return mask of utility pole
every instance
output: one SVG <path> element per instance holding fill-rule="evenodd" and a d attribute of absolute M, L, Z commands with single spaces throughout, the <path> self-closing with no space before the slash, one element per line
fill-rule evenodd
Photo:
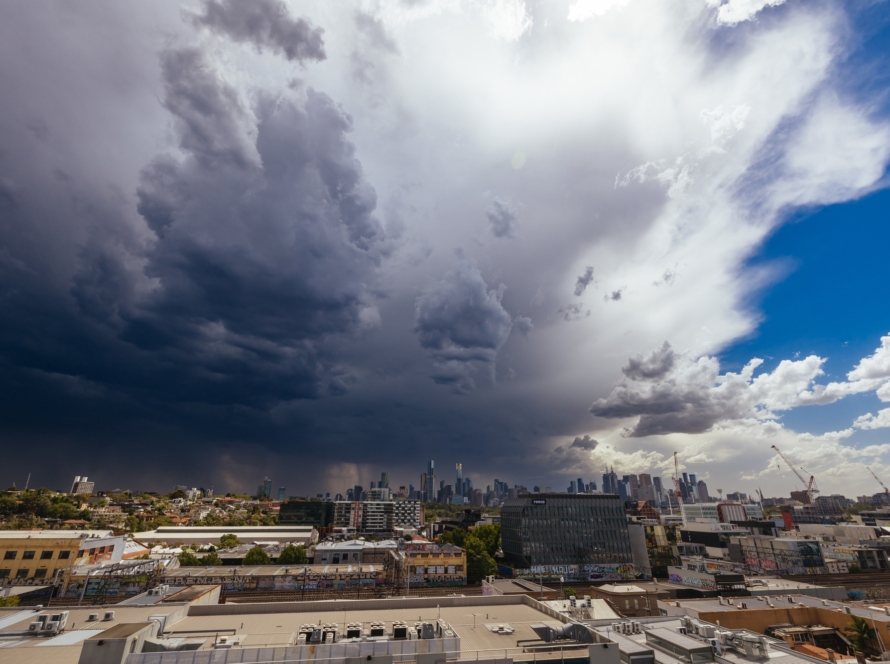
<path fill-rule="evenodd" d="M 31 474 L 29 471 L 24 489 L 24 491 L 27 491 L 29 485 Z"/>

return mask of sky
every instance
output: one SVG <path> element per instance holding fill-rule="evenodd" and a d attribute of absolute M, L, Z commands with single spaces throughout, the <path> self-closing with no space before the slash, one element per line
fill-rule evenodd
<path fill-rule="evenodd" d="M 0 485 L 67 487 L 75 474 L 97 480 L 97 487 L 168 491 L 179 484 L 252 492 L 265 475 L 292 496 L 341 491 L 389 472 L 392 485 L 417 484 L 429 458 L 436 460 L 437 478 L 452 482 L 457 461 L 479 489 L 499 480 L 564 490 L 571 478 L 600 481 L 602 472 L 673 474 L 673 453 L 710 488 L 785 497 L 801 485 L 771 449 L 774 445 L 815 478 L 822 493 L 871 494 L 881 490 L 865 468 L 890 481 L 890 311 L 887 306 L 890 133 L 890 5 L 882 1 L 758 0 L 359 0 L 351 2 L 195 0 L 141 3 L 43 0 L 0 6 L 0 401 Z"/>

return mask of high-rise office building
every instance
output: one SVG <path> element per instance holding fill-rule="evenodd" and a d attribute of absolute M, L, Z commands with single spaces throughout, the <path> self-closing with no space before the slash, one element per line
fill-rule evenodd
<path fill-rule="evenodd" d="M 455 489 L 457 493 L 461 492 L 463 487 L 462 472 L 462 463 L 457 463 L 455 467 L 456 469 L 456 478 Z"/>
<path fill-rule="evenodd" d="M 426 475 L 426 502 L 434 502 L 436 499 L 435 472 L 435 465 L 434 460 L 429 460 Z"/>
<path fill-rule="evenodd" d="M 286 488 L 284 487 L 279 487 L 278 494 L 278 501 L 284 501 Z"/>
<path fill-rule="evenodd" d="M 382 472 L 381 475 L 380 481 L 378 485 L 379 488 L 389 488 L 389 472 Z"/>
<path fill-rule="evenodd" d="M 585 485 L 583 479 L 579 477 L 577 480 L 577 493 L 585 493 Z"/>
<path fill-rule="evenodd" d="M 614 469 L 611 469 L 603 474 L 603 494 L 618 494 L 618 479 L 617 475 L 614 471 Z"/>
<path fill-rule="evenodd" d="M 258 485 L 256 497 L 258 500 L 267 499 L 271 499 L 272 491 L 272 482 L 267 476 L 260 485 Z"/>
<path fill-rule="evenodd" d="M 699 500 L 702 502 L 711 502 L 711 500 L 706 483 L 702 480 L 697 481 L 697 489 Z"/>
<path fill-rule="evenodd" d="M 537 565 L 574 565 L 597 564 L 615 565 L 632 564 L 633 560 L 627 522 L 623 504 L 615 495 L 575 495 L 539 493 L 508 500 L 501 508 L 502 545 L 504 553 L 517 567 L 527 568 Z"/>

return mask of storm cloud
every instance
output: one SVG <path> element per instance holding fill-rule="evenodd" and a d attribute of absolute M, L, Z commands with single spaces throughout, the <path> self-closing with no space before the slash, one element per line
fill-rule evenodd
<path fill-rule="evenodd" d="M 505 290 L 504 286 L 489 290 L 478 268 L 465 259 L 459 259 L 457 265 L 442 279 L 432 284 L 416 301 L 414 330 L 422 347 L 429 350 L 438 367 L 432 377 L 437 383 L 453 385 L 462 392 L 476 387 L 472 377 L 475 362 L 484 366 L 492 378 L 498 351 L 507 339 L 513 326 L 513 321 L 501 302 Z M 523 320 L 523 328 L 529 324 Z"/>
<path fill-rule="evenodd" d="M 283 0 L 253 0 L 249 3 L 236 0 L 205 0 L 202 14 L 194 16 L 192 20 L 196 25 L 207 28 L 236 42 L 253 44 L 259 51 L 266 47 L 276 54 L 282 54 L 290 61 L 303 62 L 324 60 L 326 56 L 323 40 L 323 30 L 304 18 L 292 18 Z"/>
<path fill-rule="evenodd" d="M 63 486 L 71 471 L 99 478 L 99 486 L 167 490 L 175 484 L 215 485 L 217 490 L 251 490 L 265 474 L 297 496 L 366 483 L 384 470 L 405 485 L 434 457 L 441 466 L 460 461 L 478 487 L 496 477 L 507 482 L 559 486 L 565 473 L 612 464 L 641 473 L 664 460 L 664 440 L 703 459 L 755 449 L 756 432 L 718 451 L 710 442 L 732 428 L 776 431 L 782 412 L 868 390 L 887 396 L 886 353 L 878 352 L 845 380 L 825 378 L 822 354 L 726 371 L 715 358 L 737 339 L 753 334 L 760 316 L 748 306 L 767 278 L 748 261 L 771 233 L 798 209 L 855 199 L 879 186 L 890 156 L 888 121 L 838 81 L 848 66 L 849 8 L 792 2 L 739 13 L 742 3 L 633 0 L 635 9 L 586 12 L 548 3 L 355 3 L 207 0 L 120 5 L 84 0 L 75 13 L 64 3 L 6 3 L 0 10 L 0 435 L 6 455 L 2 480 Z M 739 459 L 714 462 L 712 474 L 737 477 Z M 713 72 L 696 64 L 720 61 Z"/>

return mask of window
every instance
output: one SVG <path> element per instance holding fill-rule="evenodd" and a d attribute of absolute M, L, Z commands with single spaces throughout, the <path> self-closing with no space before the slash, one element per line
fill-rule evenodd
<path fill-rule="evenodd" d="M 70 551 L 60 551 L 59 554 L 58 558 L 61 559 L 68 559 L 70 555 Z"/>
<path fill-rule="evenodd" d="M 17 570 L 15 578 L 18 579 L 22 579 L 27 578 L 28 574 L 28 570 L 26 569 L 20 569 L 18 570 Z"/>
<path fill-rule="evenodd" d="M 47 573 L 47 569 L 45 568 L 40 568 L 36 570 L 35 569 L 34 578 L 45 578 Z"/>
<path fill-rule="evenodd" d="M 40 557 L 41 560 L 52 559 L 53 555 L 53 551 L 42 551 Z"/>
<path fill-rule="evenodd" d="M 7 578 L 9 577 L 11 569 L 0 569 L 0 579 Z"/>
<path fill-rule="evenodd" d="M 35 555 L 35 551 L 24 551 L 23 554 L 23 559 L 26 560 L 34 559 Z"/>
<path fill-rule="evenodd" d="M 17 551 L 11 551 L 9 550 L 5 552 L 4 559 L 7 560 L 12 560 L 16 559 L 17 555 Z"/>

